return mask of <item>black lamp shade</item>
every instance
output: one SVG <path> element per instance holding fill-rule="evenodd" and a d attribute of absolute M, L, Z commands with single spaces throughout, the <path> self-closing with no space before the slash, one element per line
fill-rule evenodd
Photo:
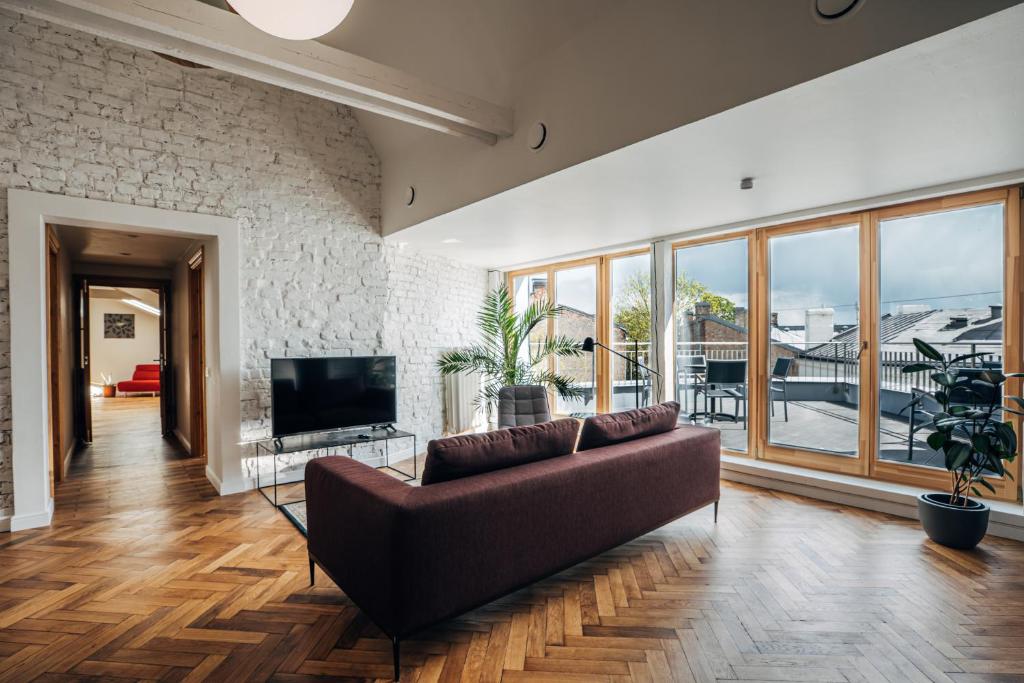
<path fill-rule="evenodd" d="M 581 347 L 582 351 L 587 352 L 594 352 L 595 347 L 595 343 L 593 337 L 586 337 L 582 343 Z"/>

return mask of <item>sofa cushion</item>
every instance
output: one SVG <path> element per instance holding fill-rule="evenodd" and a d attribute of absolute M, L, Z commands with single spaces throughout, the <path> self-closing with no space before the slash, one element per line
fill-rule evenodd
<path fill-rule="evenodd" d="M 570 418 L 533 425 L 515 427 L 484 433 L 463 435 L 429 441 L 421 485 L 429 485 L 573 453 L 580 422 Z"/>
<path fill-rule="evenodd" d="M 680 406 L 677 402 L 666 402 L 654 406 L 622 412 L 599 415 L 587 418 L 582 427 L 577 451 L 583 451 L 624 442 L 643 437 L 670 431 L 676 428 Z"/>

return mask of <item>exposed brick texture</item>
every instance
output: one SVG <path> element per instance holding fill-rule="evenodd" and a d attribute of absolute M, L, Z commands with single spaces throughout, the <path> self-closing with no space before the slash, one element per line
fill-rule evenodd
<path fill-rule="evenodd" d="M 269 357 L 393 353 L 400 361 L 400 425 L 425 439 L 439 435 L 442 426 L 441 382 L 432 364 L 440 348 L 460 344 L 472 336 L 474 315 L 487 284 L 484 270 L 387 246 L 379 235 L 380 166 L 371 145 L 347 107 L 211 70 L 189 70 L 146 52 L 0 10 L 0 516 L 10 514 L 12 502 L 6 188 L 18 188 L 236 218 L 241 232 L 242 436 L 247 439 L 266 434 L 269 428 Z"/>

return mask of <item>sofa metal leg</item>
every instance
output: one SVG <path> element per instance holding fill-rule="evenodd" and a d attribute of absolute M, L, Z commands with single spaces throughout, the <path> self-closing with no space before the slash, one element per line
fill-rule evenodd
<path fill-rule="evenodd" d="M 392 638 L 394 671 L 394 681 L 400 681 L 400 642 L 398 637 Z"/>
<path fill-rule="evenodd" d="M 313 559 L 309 556 L 309 566 L 310 586 L 315 585 L 315 564 Z"/>
<path fill-rule="evenodd" d="M 716 500 L 714 503 L 714 523 L 718 523 L 717 522 L 719 507 L 719 501 Z"/>

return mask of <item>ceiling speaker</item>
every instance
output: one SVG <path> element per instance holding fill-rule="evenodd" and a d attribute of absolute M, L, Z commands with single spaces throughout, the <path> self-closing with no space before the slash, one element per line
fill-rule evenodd
<path fill-rule="evenodd" d="M 537 122 L 529 129 L 527 140 L 529 148 L 536 151 L 542 148 L 546 142 L 547 134 L 547 126 L 542 122 Z"/>
<path fill-rule="evenodd" d="M 819 20 L 828 21 L 834 21 L 849 15 L 863 4 L 863 0 L 812 0 L 812 7 L 815 15 Z"/>

